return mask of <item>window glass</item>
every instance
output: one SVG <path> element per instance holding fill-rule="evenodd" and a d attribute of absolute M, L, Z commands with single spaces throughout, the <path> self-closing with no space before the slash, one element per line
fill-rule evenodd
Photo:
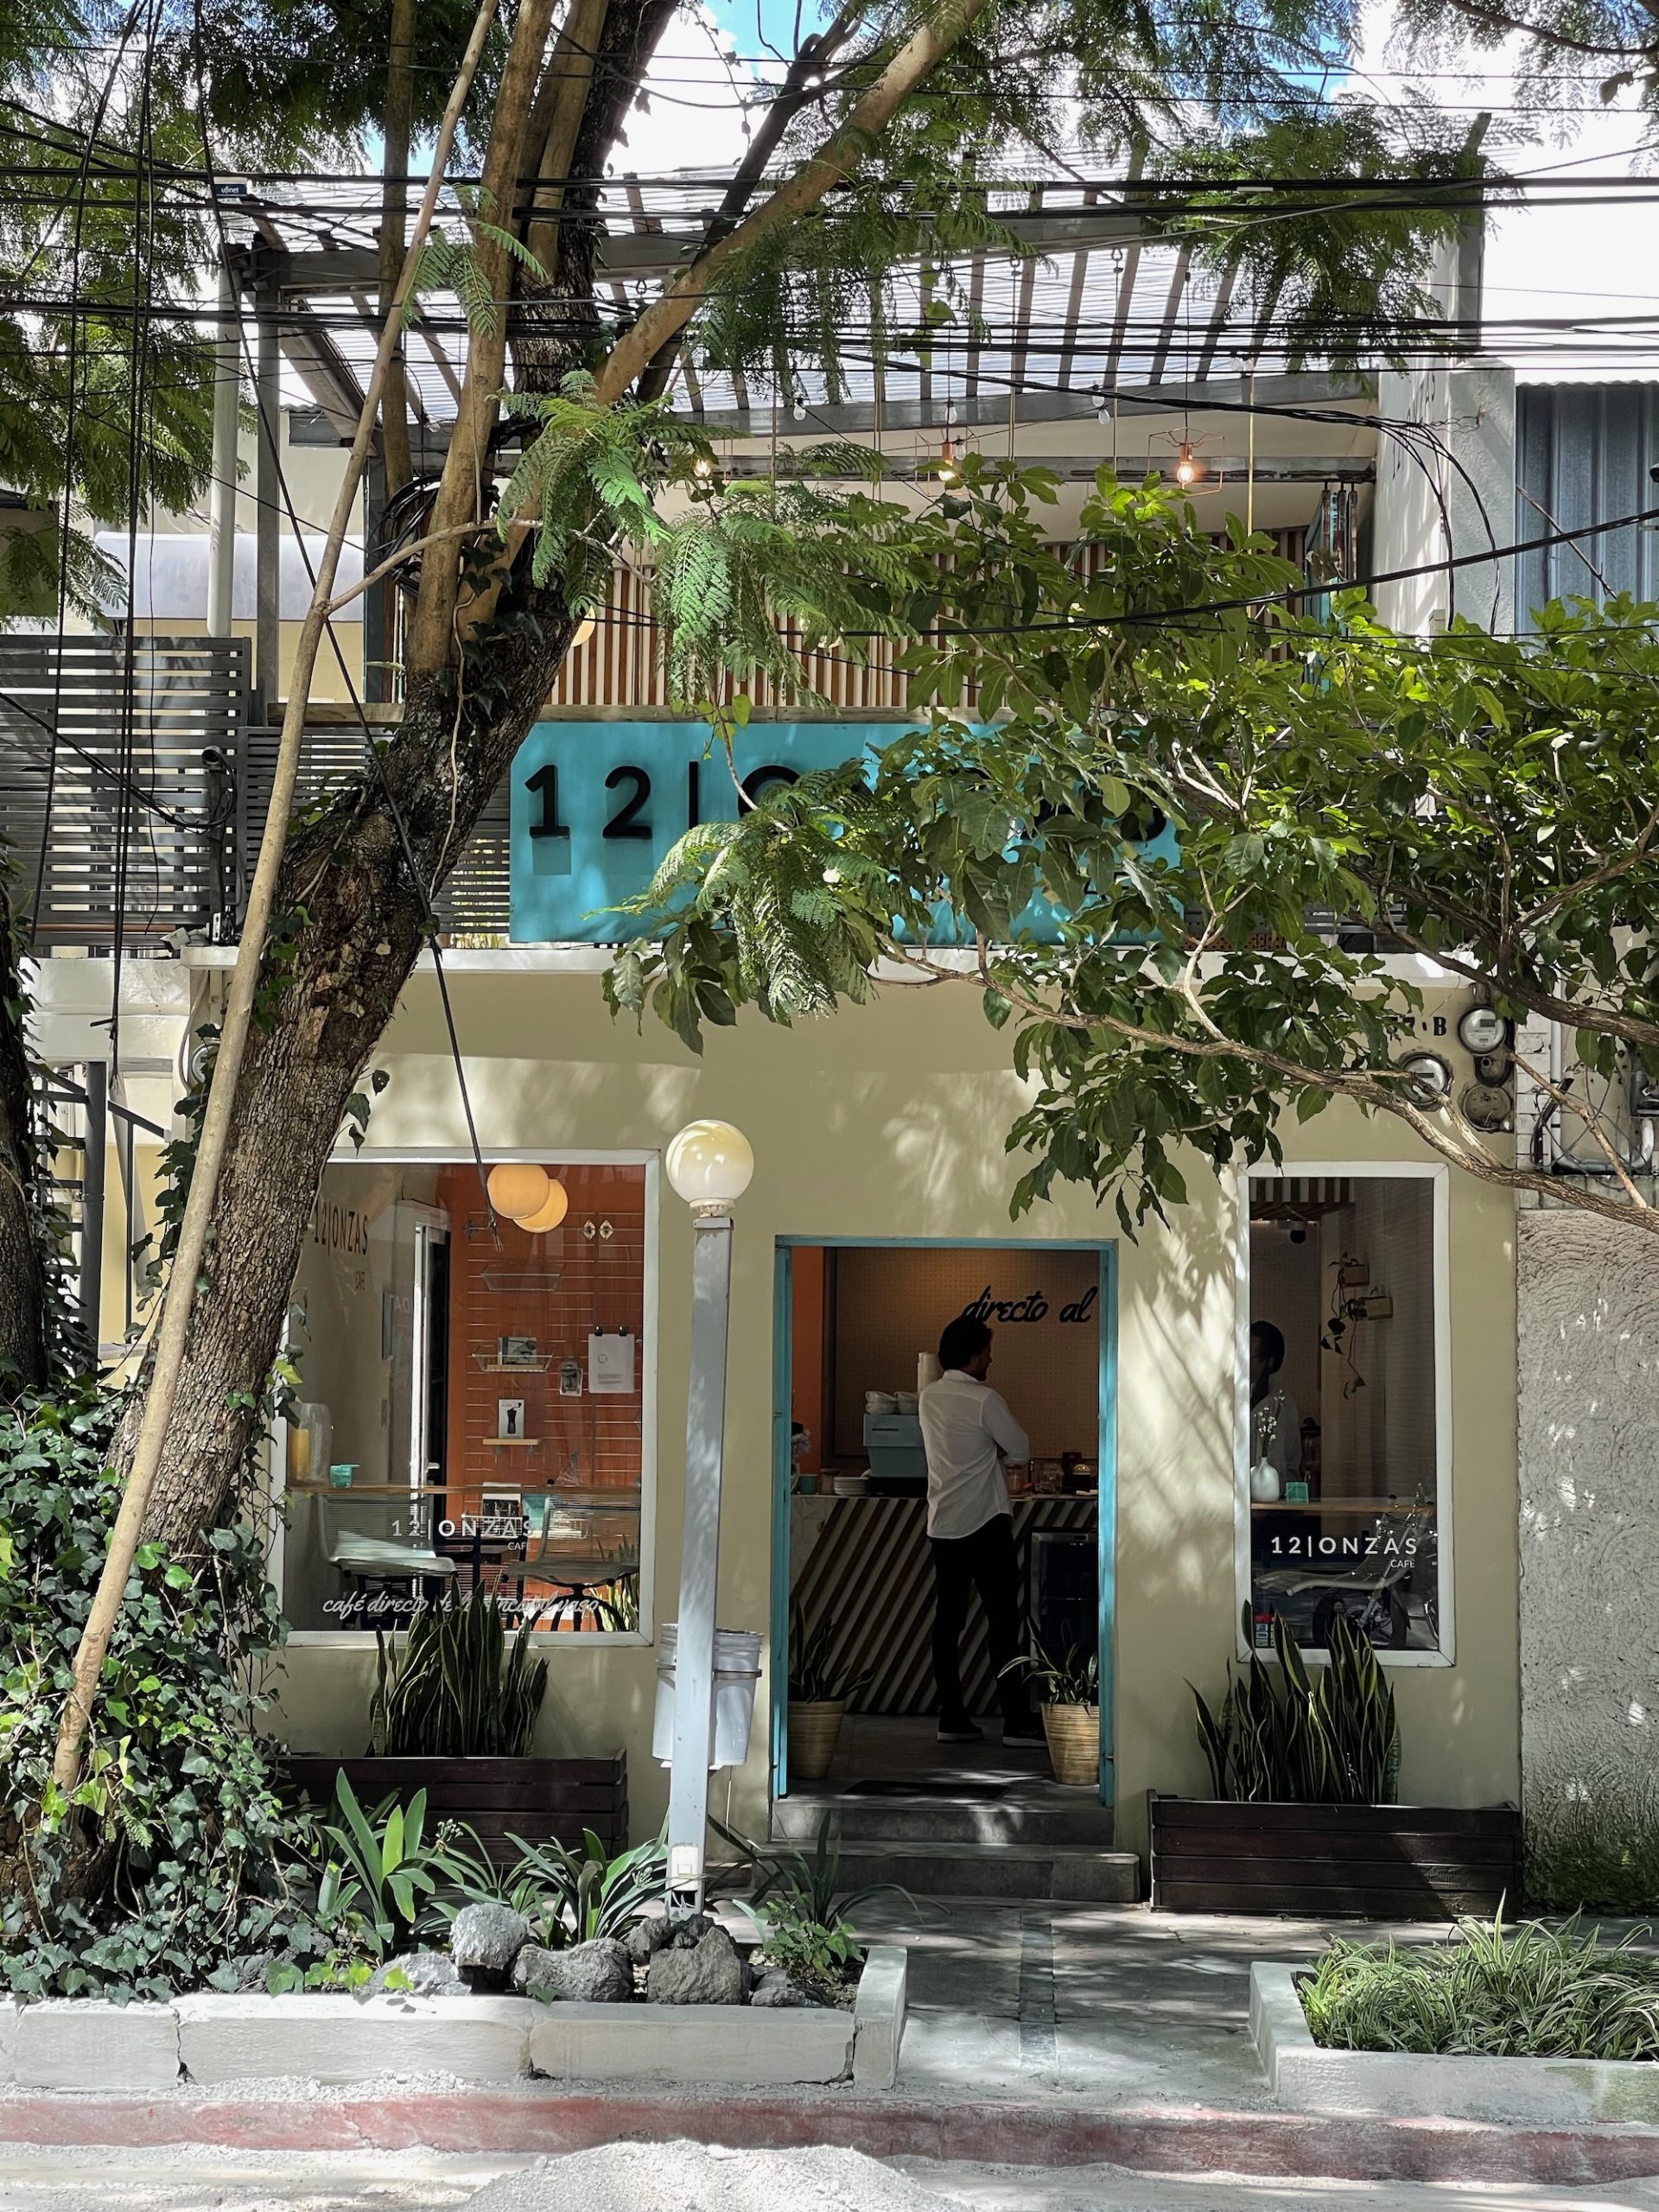
<path fill-rule="evenodd" d="M 487 1208 L 474 1164 L 341 1164 L 326 1171 L 296 1274 L 289 1332 L 300 1396 L 288 1422 L 282 1584 L 288 1618 L 298 1631 L 397 1626 L 421 1600 L 482 1586 L 543 1630 L 585 1633 L 637 1627 L 646 1460 L 645 1168 L 639 1165 L 563 1164 L 551 1158 L 528 1170 L 526 1192 L 548 1178 L 550 1214 L 564 1194 L 563 1218 L 538 1234 Z"/>
<path fill-rule="evenodd" d="M 1382 1649 L 1433 1653 L 1441 1648 L 1438 1402 L 1434 1215 L 1437 1179 L 1381 1175 L 1325 1179 L 1252 1177 L 1249 1181 L 1248 1424 L 1240 1478 L 1248 1519 L 1251 1641 L 1267 1646 L 1275 1616 L 1285 1620 L 1302 1646 L 1323 1647 L 1338 1612 Z"/>

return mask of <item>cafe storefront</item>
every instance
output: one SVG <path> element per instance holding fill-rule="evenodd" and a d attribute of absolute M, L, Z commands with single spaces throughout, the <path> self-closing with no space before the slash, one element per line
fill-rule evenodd
<path fill-rule="evenodd" d="M 661 1820 L 667 1777 L 651 1756 L 659 1627 L 675 1616 L 688 1370 L 691 1220 L 659 1169 L 668 1139 L 702 1116 L 737 1123 L 753 1147 L 755 1174 L 735 1213 L 719 1618 L 764 1638 L 760 1701 L 746 1763 L 717 1777 L 712 1809 L 752 1834 L 789 1783 L 781 1726 L 791 1611 L 837 1624 L 870 1725 L 928 1726 L 931 1597 L 913 1396 L 946 1320 L 973 1311 L 995 1330 L 995 1376 L 1032 1439 L 1014 1491 L 1023 1593 L 1046 1645 L 1094 1645 L 1102 1688 L 1100 1791 L 1129 1848 L 1144 1847 L 1147 1790 L 1203 1790 L 1189 1682 L 1212 1687 L 1272 1611 L 1315 1649 L 1335 1607 L 1361 1612 L 1395 1683 L 1406 1749 L 1402 1796 L 1456 1806 L 1518 1795 L 1513 1207 L 1342 1107 L 1287 1137 L 1284 1169 L 1248 1179 L 1187 1172 L 1191 1203 L 1132 1243 L 1113 1237 L 1089 1192 L 1067 1188 L 1014 1224 L 1006 1137 L 1025 1095 L 969 985 L 889 983 L 869 1005 L 788 1031 L 747 1018 L 692 1054 L 666 1028 L 612 1020 L 600 993 L 608 915 L 687 825 L 737 804 L 724 760 L 703 759 L 702 725 L 632 721 L 543 724 L 521 757 L 513 794 L 514 943 L 445 956 L 472 1111 L 485 1160 L 544 1174 L 555 1218 L 533 1233 L 489 1217 L 430 964 L 418 971 L 376 1058 L 391 1076 L 362 1144 L 327 1171 L 296 1287 L 292 1330 L 302 1403 L 276 1439 L 283 1592 L 293 1623 L 276 1725 L 303 1752 L 360 1752 L 375 1671 L 375 1634 L 412 1595 L 486 1583 L 529 1614 L 553 1662 L 537 1747 L 580 1756 L 626 1748 L 635 1836 Z M 743 733 L 735 772 L 753 789 L 869 741 L 861 726 L 756 723 Z M 988 1710 L 982 1627 L 970 1624 L 963 1655 L 976 1707 Z M 1445 979 L 1425 974 L 1429 1022 L 1461 1008 Z"/>

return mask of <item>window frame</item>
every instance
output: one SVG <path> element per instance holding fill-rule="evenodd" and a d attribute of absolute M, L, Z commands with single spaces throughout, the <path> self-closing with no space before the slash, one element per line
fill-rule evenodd
<path fill-rule="evenodd" d="M 1236 1297 L 1233 1354 L 1234 1627 L 1236 1656 L 1241 1662 L 1251 1656 L 1242 1616 L 1252 1596 L 1250 1501 L 1249 1490 L 1250 1431 L 1249 1342 L 1250 1319 L 1249 1184 L 1305 1179 L 1427 1181 L 1431 1185 L 1434 1370 L 1438 1649 L 1403 1651 L 1375 1647 L 1379 1662 L 1390 1668 L 1451 1668 L 1456 1664 L 1455 1578 L 1454 1574 L 1449 1206 L 1450 1166 L 1442 1162 L 1388 1160 L 1361 1160 L 1287 1158 L 1281 1165 L 1239 1169 L 1236 1175 Z M 1302 1650 L 1310 1663 L 1325 1664 L 1326 1648 L 1309 1645 Z"/>
<path fill-rule="evenodd" d="M 640 1627 L 637 1630 L 589 1629 L 576 1636 L 550 1630 L 532 1630 L 531 1642 L 539 1650 L 645 1648 L 654 1643 L 659 1427 L 658 1402 L 662 1154 L 642 1147 L 590 1147 L 544 1144 L 536 1147 L 480 1147 L 486 1170 L 499 1162 L 551 1162 L 575 1166 L 642 1166 L 645 1172 L 645 1226 L 641 1374 L 641 1513 L 639 1588 Z M 331 1154 L 327 1166 L 467 1166 L 473 1155 L 452 1146 L 376 1147 L 366 1143 L 359 1152 L 346 1144 Z M 280 1507 L 286 1491 L 287 1423 L 278 1418 L 268 1433 L 271 1532 L 267 1572 L 281 1596 L 286 1525 Z M 373 1629 L 289 1630 L 285 1649 L 372 1650 Z"/>

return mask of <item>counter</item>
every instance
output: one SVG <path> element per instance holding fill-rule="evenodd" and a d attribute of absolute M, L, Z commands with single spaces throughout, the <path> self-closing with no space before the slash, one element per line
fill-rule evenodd
<path fill-rule="evenodd" d="M 853 1676 L 870 1670 L 872 1681 L 853 1702 L 854 1711 L 893 1715 L 925 1715 L 936 1709 L 930 1644 L 934 1615 L 934 1582 L 924 1497 L 842 1497 L 798 1494 L 791 1499 L 791 1586 L 810 1637 L 826 1618 L 836 1624 L 830 1649 L 836 1664 Z M 1097 1528 L 1098 1498 L 1026 1496 L 1013 1500 L 1014 1535 L 1027 1606 L 1034 1612 L 1033 1562 L 1053 1535 L 1090 1535 Z M 976 1596 L 963 1642 L 963 1681 L 969 1712 L 990 1712 L 996 1705 L 984 1618 Z"/>

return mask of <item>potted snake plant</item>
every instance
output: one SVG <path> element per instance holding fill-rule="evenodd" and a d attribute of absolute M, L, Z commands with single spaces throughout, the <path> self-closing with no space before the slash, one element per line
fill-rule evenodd
<path fill-rule="evenodd" d="M 1212 1702 L 1194 1689 L 1195 1719 L 1214 1794 L 1207 1798 L 1150 1793 L 1153 1905 L 1172 1910 L 1352 1915 L 1397 1919 L 1491 1914 L 1520 1895 L 1521 1825 L 1514 1805 L 1420 1806 L 1398 1802 L 1402 1743 L 1392 1687 L 1370 1638 L 1338 1611 L 1330 1621 L 1324 1653 L 1304 1653 L 1284 1618 L 1274 1616 L 1266 1651 L 1253 1648 L 1249 1609 L 1242 1624 L 1249 1655 L 1237 1674 L 1230 1664 L 1224 1695 Z"/>
<path fill-rule="evenodd" d="M 330 1803 L 341 1772 L 365 1804 L 395 1796 L 404 1802 L 423 1790 L 431 1816 L 462 1821 L 493 1854 L 511 1859 L 516 1838 L 531 1844 L 580 1844 L 589 1829 L 613 1852 L 626 1844 L 628 1819 L 625 1752 L 596 1758 L 532 1757 L 531 1747 L 548 1683 L 549 1660 L 538 1651 L 527 1619 L 509 1629 L 507 1613 L 493 1593 L 480 1588 L 416 1606 L 404 1633 L 377 1632 L 377 1679 L 370 1706 L 370 1740 L 366 1756 L 353 1758 L 288 1757 L 289 1778 L 314 1802 Z"/>

